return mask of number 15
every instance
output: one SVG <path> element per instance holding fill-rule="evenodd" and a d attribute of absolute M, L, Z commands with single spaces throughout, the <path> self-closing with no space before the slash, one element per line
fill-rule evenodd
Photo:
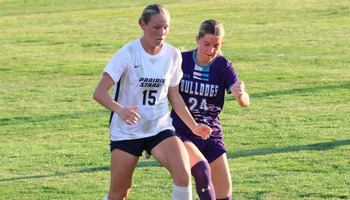
<path fill-rule="evenodd" d="M 143 105 L 146 105 L 146 100 L 148 104 L 151 105 L 155 105 L 156 99 L 155 95 L 157 92 L 157 90 L 147 90 L 143 91 Z M 147 95 L 148 92 L 148 97 Z M 148 102 L 147 100 L 148 98 Z"/>

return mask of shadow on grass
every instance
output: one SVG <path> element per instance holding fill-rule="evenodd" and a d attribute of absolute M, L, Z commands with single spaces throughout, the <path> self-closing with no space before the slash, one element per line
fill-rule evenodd
<path fill-rule="evenodd" d="M 247 151 L 239 152 L 227 153 L 227 157 L 230 158 L 236 158 L 253 156 L 258 155 L 265 155 L 281 153 L 293 152 L 305 150 L 326 150 L 331 149 L 335 147 L 340 146 L 350 145 L 350 140 L 337 140 L 339 141 L 327 142 L 319 143 L 307 145 L 294 146 L 290 146 L 282 148 L 276 149 L 255 149 Z"/>
<path fill-rule="evenodd" d="M 253 98 L 259 98 L 269 96 L 285 95 L 289 94 L 302 93 L 311 93 L 316 92 L 320 90 L 331 90 L 341 88 L 345 88 L 350 89 L 350 82 L 348 82 L 348 83 L 336 85 L 329 85 L 319 86 L 313 87 L 299 88 L 284 90 L 277 90 L 265 92 L 255 93 L 250 94 L 250 97 Z M 235 100 L 234 97 L 233 100 Z"/>
<path fill-rule="evenodd" d="M 71 114 L 62 114 L 47 116 L 27 117 L 24 116 L 7 118 L 0 118 L 0 126 L 15 125 L 17 125 L 29 123 L 37 123 L 51 121 L 61 120 L 76 119 L 81 119 L 83 115 L 84 117 L 91 116 L 104 115 L 108 116 L 109 111 L 105 110 L 96 110 L 94 111 L 78 112 Z"/>
<path fill-rule="evenodd" d="M 12 178 L 4 179 L 0 179 L 0 182 L 10 181 L 17 180 L 32 179 L 43 178 L 59 176 L 64 176 L 68 174 L 79 173 L 91 173 L 101 171 L 110 171 L 110 167 L 108 166 L 109 167 L 105 167 L 89 168 L 80 170 L 64 173 L 62 173 L 58 172 L 54 174 L 42 175 L 28 176 Z"/>
<path fill-rule="evenodd" d="M 340 196 L 332 194 L 315 193 L 314 193 L 305 193 L 307 194 L 302 194 L 298 196 L 303 199 L 308 198 L 313 198 L 311 197 L 317 198 L 328 199 L 332 198 L 333 200 L 333 198 L 340 199 L 348 199 L 348 196 L 344 195 L 338 195 Z"/>
<path fill-rule="evenodd" d="M 16 180 L 35 179 L 52 177 L 59 176 L 64 176 L 68 174 L 81 173 L 93 173 L 101 171 L 110 171 L 110 166 L 104 166 L 106 167 L 102 167 L 88 168 L 80 170 L 63 173 L 58 172 L 54 174 L 42 175 L 27 176 L 11 178 L 4 179 L 0 179 L 0 182 L 12 181 Z M 149 161 L 142 161 L 138 162 L 137 167 L 161 167 L 161 166 L 157 161 L 153 160 Z"/>
<path fill-rule="evenodd" d="M 277 149 L 256 149 L 248 151 L 231 153 L 227 153 L 227 158 L 233 158 L 246 157 L 258 155 L 264 155 L 290 152 L 306 150 L 326 150 L 331 149 L 337 146 L 341 146 L 350 145 L 350 140 L 339 140 L 341 141 L 326 142 L 307 145 L 294 146 Z M 110 171 L 110 166 L 106 166 L 104 167 L 87 168 L 80 170 L 64 173 L 59 173 L 44 175 L 27 176 L 21 177 L 2 179 L 0 179 L 0 182 L 12 181 L 17 180 L 31 179 L 44 178 L 58 176 L 64 176 L 68 174 L 81 173 L 92 173 L 102 171 Z M 159 163 L 153 159 L 154 160 L 143 161 L 139 161 L 136 168 L 147 167 L 162 167 Z"/>

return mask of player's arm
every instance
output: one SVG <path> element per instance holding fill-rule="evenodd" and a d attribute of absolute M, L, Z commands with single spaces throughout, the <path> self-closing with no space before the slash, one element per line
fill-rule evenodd
<path fill-rule="evenodd" d="M 137 106 L 130 108 L 125 108 L 121 105 L 115 101 L 113 99 L 109 94 L 108 92 L 110 89 L 115 83 L 114 81 L 108 73 L 104 73 L 98 85 L 95 90 L 93 95 L 93 99 L 103 106 L 112 111 L 116 113 L 129 125 L 137 123 L 137 120 L 141 117 L 135 112 L 134 111 L 139 107 Z"/>
<path fill-rule="evenodd" d="M 245 91 L 245 87 L 243 82 L 238 80 L 238 81 L 235 82 L 234 86 L 232 86 L 230 90 L 233 95 L 236 99 L 240 106 L 244 107 L 248 107 L 250 102 L 249 96 Z"/>
<path fill-rule="evenodd" d="M 168 95 L 168 99 L 172 107 L 176 113 L 181 119 L 191 130 L 195 135 L 201 136 L 202 139 L 208 139 L 211 134 L 212 129 L 208 126 L 202 124 L 198 125 L 191 115 L 187 107 L 178 91 L 178 86 L 173 86 L 175 87 L 169 87 Z"/>

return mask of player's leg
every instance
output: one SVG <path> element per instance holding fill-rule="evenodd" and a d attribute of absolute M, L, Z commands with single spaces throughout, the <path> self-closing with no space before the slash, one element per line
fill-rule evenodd
<path fill-rule="evenodd" d="M 142 145 L 139 145 L 140 140 L 132 140 L 128 141 L 111 142 L 111 175 L 110 188 L 108 196 L 108 200 L 124 200 L 129 194 L 131 188 L 132 178 L 133 173 L 135 169 L 140 156 L 142 155 Z"/>
<path fill-rule="evenodd" d="M 214 187 L 211 180 L 211 170 L 208 162 L 203 155 L 199 150 L 196 145 L 191 142 L 187 141 L 189 142 L 184 142 L 184 144 L 188 153 L 190 162 L 191 172 L 191 173 L 195 180 L 196 186 L 196 190 L 198 195 L 201 200 L 215 200 L 215 192 Z"/>
<path fill-rule="evenodd" d="M 157 144 L 149 150 L 149 151 L 157 161 L 167 169 L 170 173 L 172 177 L 174 182 L 174 186 L 172 198 L 174 200 L 192 200 L 192 189 L 189 162 L 187 152 L 182 142 L 178 137 L 174 135 L 174 132 L 170 130 L 167 130 L 160 133 L 157 139 Z M 166 138 L 162 136 L 167 135 Z"/>
<path fill-rule="evenodd" d="M 216 197 L 219 200 L 231 200 L 232 198 L 232 185 L 230 172 L 229 167 L 227 160 L 226 153 L 225 153 L 210 163 L 211 173 L 212 177 L 212 181 L 215 189 Z"/>
<path fill-rule="evenodd" d="M 110 190 L 108 196 L 108 200 L 124 200 L 129 194 L 131 188 L 132 176 L 135 168 L 138 161 L 139 157 L 130 154 L 124 151 L 118 149 L 114 149 L 111 154 L 111 179 Z"/>

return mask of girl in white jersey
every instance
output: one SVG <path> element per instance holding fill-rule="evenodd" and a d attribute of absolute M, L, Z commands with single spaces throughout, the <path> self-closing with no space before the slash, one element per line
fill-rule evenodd
<path fill-rule="evenodd" d="M 203 138 L 209 138 L 212 129 L 205 125 L 198 125 L 192 117 L 178 92 L 178 84 L 182 77 L 181 64 L 182 59 L 180 51 L 174 47 L 163 42 L 169 31 L 170 17 L 169 12 L 162 6 L 158 4 L 152 4 L 145 8 L 139 20 L 139 24 L 144 33 L 142 37 L 131 42 L 122 47 L 112 58 L 103 71 L 103 76 L 94 93 L 93 97 L 98 103 L 112 111 L 110 120 L 111 180 L 109 193 L 104 199 L 122 200 L 127 198 L 131 188 L 132 175 L 140 156 L 144 150 L 151 153 L 155 159 L 167 169 L 172 176 L 174 183 L 172 200 L 192 200 L 191 177 L 188 156 L 184 146 L 180 139 L 175 135 L 168 109 L 168 101 L 179 116 L 194 133 Z M 107 92 L 114 85 L 113 99 Z"/>

